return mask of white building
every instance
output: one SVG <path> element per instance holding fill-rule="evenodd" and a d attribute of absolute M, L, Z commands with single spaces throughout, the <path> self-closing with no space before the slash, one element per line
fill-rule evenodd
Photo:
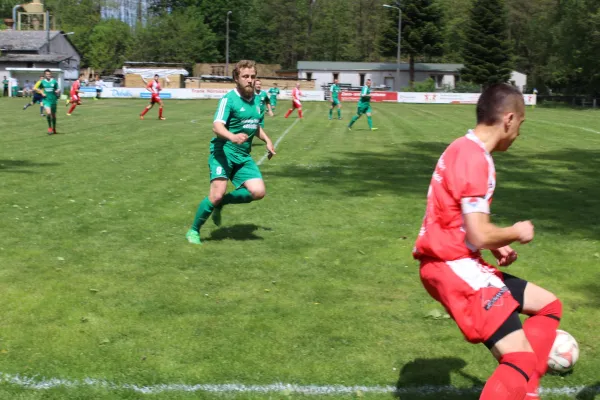
<path fill-rule="evenodd" d="M 37 79 L 39 70 L 47 68 L 64 71 L 64 79 L 72 81 L 78 78 L 81 56 L 69 39 L 62 31 L 31 31 L 9 30 L 0 30 L 0 77 L 11 75 L 10 68 L 13 76 L 19 74 L 19 84 L 23 83 L 25 79 Z M 24 72 L 28 69 L 32 70 L 28 75 Z"/>
<path fill-rule="evenodd" d="M 320 89 L 323 85 L 328 85 L 336 78 L 341 83 L 357 87 L 364 85 L 365 79 L 371 79 L 374 87 L 388 87 L 392 90 L 399 91 L 409 86 L 409 63 L 401 63 L 399 69 L 399 83 L 397 77 L 397 63 L 344 62 L 300 61 L 297 64 L 298 78 L 316 80 L 316 88 Z M 435 81 L 436 89 L 442 89 L 446 87 L 454 88 L 460 76 L 460 70 L 465 66 L 462 64 L 415 63 L 415 82 L 421 82 L 431 78 Z M 522 90 L 526 87 L 526 75 L 518 72 L 513 72 L 510 81 Z"/>

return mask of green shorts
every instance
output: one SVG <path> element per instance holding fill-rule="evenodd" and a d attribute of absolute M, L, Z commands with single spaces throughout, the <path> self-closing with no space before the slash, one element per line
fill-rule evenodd
<path fill-rule="evenodd" d="M 358 105 L 357 114 L 360 115 L 364 114 L 368 114 L 372 112 L 371 108 L 370 103 L 363 103 L 365 104 L 360 104 Z"/>
<path fill-rule="evenodd" d="M 217 150 L 210 154 L 208 162 L 211 182 L 215 179 L 220 178 L 225 178 L 231 180 L 236 189 L 242 186 L 247 181 L 251 179 L 262 179 L 262 175 L 257 165 L 250 155 L 244 156 L 234 155 L 236 156 L 228 156 L 226 152 L 222 150 Z"/>
<path fill-rule="evenodd" d="M 275 97 L 270 97 L 269 102 L 273 108 L 274 107 L 275 107 L 277 103 L 277 98 Z"/>
<path fill-rule="evenodd" d="M 43 101 L 42 103 L 45 108 L 49 108 L 51 111 L 51 113 L 56 114 L 57 110 L 57 102 L 52 102 L 44 100 Z"/>
<path fill-rule="evenodd" d="M 334 107 L 339 105 L 340 103 L 341 102 L 337 99 L 332 99 L 331 102 L 331 106 Z"/>

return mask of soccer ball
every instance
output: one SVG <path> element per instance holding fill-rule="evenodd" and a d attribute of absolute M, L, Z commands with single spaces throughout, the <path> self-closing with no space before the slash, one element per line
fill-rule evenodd
<path fill-rule="evenodd" d="M 557 330 L 557 335 L 548 358 L 548 367 L 555 372 L 562 373 L 571 370 L 578 360 L 579 354 L 579 347 L 577 341 L 568 332 L 561 330 Z"/>

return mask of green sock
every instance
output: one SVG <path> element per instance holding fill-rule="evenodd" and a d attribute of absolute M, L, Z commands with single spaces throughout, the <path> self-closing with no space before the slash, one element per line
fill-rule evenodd
<path fill-rule="evenodd" d="M 367 116 L 367 119 L 370 130 L 371 129 L 373 128 L 372 120 L 371 116 Z"/>
<path fill-rule="evenodd" d="M 332 111 L 334 110 L 330 109 L 329 112 L 329 119 L 333 118 L 332 117 L 333 112 Z"/>
<path fill-rule="evenodd" d="M 349 125 L 350 128 L 359 118 L 359 117 L 360 116 L 357 115 L 353 116 Z"/>
<path fill-rule="evenodd" d="M 45 117 L 47 117 L 48 127 L 51 128 L 52 128 L 52 118 L 50 114 L 49 114 Z"/>
<path fill-rule="evenodd" d="M 53 129 L 56 129 L 56 120 L 57 122 L 56 116 L 53 116 L 52 119 L 52 125 Z"/>
<path fill-rule="evenodd" d="M 253 201 L 251 193 L 244 187 L 241 187 L 229 193 L 228 193 L 223 197 L 221 203 L 218 205 L 221 207 L 228 204 L 238 204 L 249 203 Z"/>
<path fill-rule="evenodd" d="M 206 221 L 212 213 L 214 208 L 213 204 L 212 204 L 207 196 L 199 205 L 193 222 L 192 229 L 199 231 L 200 228 Z"/>
<path fill-rule="evenodd" d="M 341 118 L 341 109 L 338 108 L 337 111 L 338 118 Z"/>

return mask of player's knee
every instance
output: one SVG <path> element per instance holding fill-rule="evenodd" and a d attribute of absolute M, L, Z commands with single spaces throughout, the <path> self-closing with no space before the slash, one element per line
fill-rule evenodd
<path fill-rule="evenodd" d="M 562 311 L 563 309 L 561 301 L 553 295 L 554 300 L 550 302 L 539 311 L 536 315 L 542 315 L 559 320 L 562 316 Z"/>
<path fill-rule="evenodd" d="M 215 190 L 211 190 L 211 191 L 208 197 L 209 197 L 210 202 L 215 206 L 220 204 L 225 194 L 225 192 Z"/>
<path fill-rule="evenodd" d="M 266 194 L 266 190 L 263 186 L 262 188 L 257 188 L 250 191 L 251 194 L 254 201 L 260 200 L 264 198 Z"/>

